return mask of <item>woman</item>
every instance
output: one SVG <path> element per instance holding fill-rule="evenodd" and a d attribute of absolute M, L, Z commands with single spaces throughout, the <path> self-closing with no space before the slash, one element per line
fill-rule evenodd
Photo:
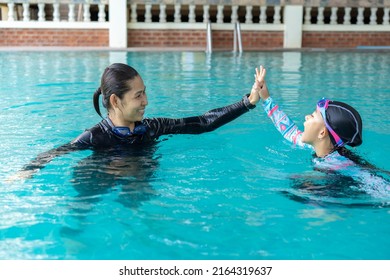
<path fill-rule="evenodd" d="M 329 188 L 339 189 L 354 185 L 359 187 L 360 192 L 370 193 L 376 196 L 390 196 L 390 187 L 388 182 L 381 176 L 376 176 L 371 172 L 388 173 L 387 171 L 381 170 L 363 160 L 345 147 L 347 145 L 354 147 L 362 144 L 362 120 L 360 115 L 356 109 L 345 103 L 324 98 L 318 101 L 316 108 L 311 114 L 305 116 L 304 131 L 300 131 L 294 123 L 279 107 L 270 96 L 265 80 L 266 72 L 265 68 L 260 65 L 260 69 L 256 68 L 255 81 L 253 86 L 251 95 L 257 92 L 262 100 L 262 104 L 265 111 L 283 137 L 294 144 L 304 147 L 309 147 L 314 149 L 315 154 L 314 161 L 316 170 L 324 171 L 327 174 L 336 174 L 338 184 L 331 183 L 335 179 L 328 175 L 329 183 L 321 186 L 327 188 L 325 192 L 320 186 L 314 186 L 305 178 L 296 178 L 296 181 L 302 180 L 304 184 L 293 184 L 296 186 L 314 190 L 319 193 L 329 195 Z"/>
<path fill-rule="evenodd" d="M 257 93 L 246 95 L 238 102 L 228 106 L 209 111 L 200 116 L 173 119 L 169 118 L 144 118 L 145 110 L 148 104 L 145 85 L 141 77 L 135 69 L 125 64 L 115 63 L 106 68 L 101 78 L 101 84 L 94 94 L 93 101 L 96 112 L 104 119 L 84 132 L 71 142 L 59 147 L 43 153 L 23 168 L 17 177 L 28 178 L 54 158 L 72 151 L 83 149 L 103 150 L 112 149 L 121 150 L 140 145 L 144 146 L 154 142 L 162 135 L 173 134 L 198 134 L 211 131 L 235 119 L 251 109 L 255 108 L 260 98 Z M 108 113 L 107 117 L 103 118 L 99 106 L 99 98 L 102 94 L 102 102 Z"/>

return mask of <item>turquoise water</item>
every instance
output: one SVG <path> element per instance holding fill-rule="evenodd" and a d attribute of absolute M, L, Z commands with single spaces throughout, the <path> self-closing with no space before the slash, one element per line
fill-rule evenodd
<path fill-rule="evenodd" d="M 10 177 L 39 153 L 66 143 L 100 120 L 92 106 L 92 95 L 99 84 L 100 76 L 106 66 L 114 62 L 128 63 L 137 69 L 146 83 L 149 100 L 146 116 L 182 117 L 201 114 L 210 109 L 236 102 L 251 89 L 255 67 L 262 63 L 268 68 L 267 80 L 271 94 L 279 104 L 301 127 L 305 114 L 313 112 L 315 101 L 324 96 L 349 103 L 357 107 L 364 121 L 364 143 L 354 151 L 379 168 L 389 170 L 390 54 L 385 52 L 250 52 L 237 55 L 230 53 L 214 53 L 210 56 L 200 52 L 0 52 L 0 125 L 0 259 L 304 259 L 390 259 L 390 182 L 381 188 L 388 191 L 353 192 L 356 182 L 339 180 L 343 188 L 336 193 L 309 193 L 294 187 L 295 178 L 303 175 L 305 180 L 317 183 L 338 181 L 338 177 L 313 170 L 311 152 L 293 147 L 280 136 L 260 106 L 214 132 L 200 135 L 179 135 L 163 137 L 163 141 L 135 153 L 117 155 L 82 151 L 56 158 L 32 178 L 24 181 L 8 181 Z M 366 190 L 373 187 L 363 182 L 359 186 Z"/>

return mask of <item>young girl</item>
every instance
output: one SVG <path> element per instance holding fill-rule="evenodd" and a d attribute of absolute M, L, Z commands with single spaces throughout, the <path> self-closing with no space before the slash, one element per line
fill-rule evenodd
<path fill-rule="evenodd" d="M 265 68 L 260 65 L 260 69 L 256 68 L 255 81 L 252 90 L 253 95 L 256 91 L 262 100 L 263 107 L 267 115 L 272 121 L 278 131 L 282 134 L 284 138 L 296 145 L 313 149 L 315 153 L 314 162 L 316 170 L 320 170 L 328 173 L 337 174 L 337 178 L 347 178 L 348 183 L 341 187 L 345 188 L 347 184 L 351 185 L 351 181 L 366 193 L 370 193 L 376 196 L 390 196 L 390 185 L 383 177 L 372 174 L 377 172 L 388 173 L 387 171 L 380 170 L 362 159 L 344 147 L 347 145 L 353 147 L 358 146 L 362 144 L 362 120 L 360 114 L 351 106 L 345 103 L 324 98 L 320 99 L 317 103 L 315 109 L 312 113 L 305 116 L 304 130 L 300 131 L 297 126 L 279 107 L 270 96 L 265 80 L 266 72 Z M 322 189 L 316 186 L 311 189 Z M 334 186 L 341 183 L 332 184 Z"/>

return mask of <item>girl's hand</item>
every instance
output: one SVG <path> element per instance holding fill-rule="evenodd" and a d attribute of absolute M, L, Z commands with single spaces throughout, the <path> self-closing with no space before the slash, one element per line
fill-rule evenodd
<path fill-rule="evenodd" d="M 253 94 L 255 92 L 258 94 L 261 99 L 265 100 L 270 96 L 266 85 L 265 79 L 266 73 L 266 69 L 261 65 L 260 64 L 260 69 L 256 68 L 255 80 L 254 84 L 253 85 L 252 90 Z"/>
<path fill-rule="evenodd" d="M 261 65 L 260 66 L 260 70 L 257 68 L 255 68 L 256 74 L 254 75 L 255 79 L 254 85 L 253 85 L 256 89 L 260 90 L 263 86 L 265 82 L 265 78 L 266 72 L 265 68 Z"/>

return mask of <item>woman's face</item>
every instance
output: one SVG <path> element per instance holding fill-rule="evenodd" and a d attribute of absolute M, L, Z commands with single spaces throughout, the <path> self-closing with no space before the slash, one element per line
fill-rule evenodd
<path fill-rule="evenodd" d="M 305 116 L 304 129 L 301 139 L 303 143 L 311 144 L 312 145 L 319 139 L 319 135 L 322 129 L 324 128 L 325 124 L 321 114 L 318 110 L 315 110 L 312 114 L 308 115 Z"/>
<path fill-rule="evenodd" d="M 123 121 L 127 123 L 133 123 L 137 121 L 142 121 L 145 111 L 145 109 L 148 104 L 146 93 L 146 89 L 142 79 L 140 76 L 136 76 L 133 80 L 129 81 L 131 90 L 124 94 L 123 98 L 119 101 L 118 108 L 122 113 Z"/>

